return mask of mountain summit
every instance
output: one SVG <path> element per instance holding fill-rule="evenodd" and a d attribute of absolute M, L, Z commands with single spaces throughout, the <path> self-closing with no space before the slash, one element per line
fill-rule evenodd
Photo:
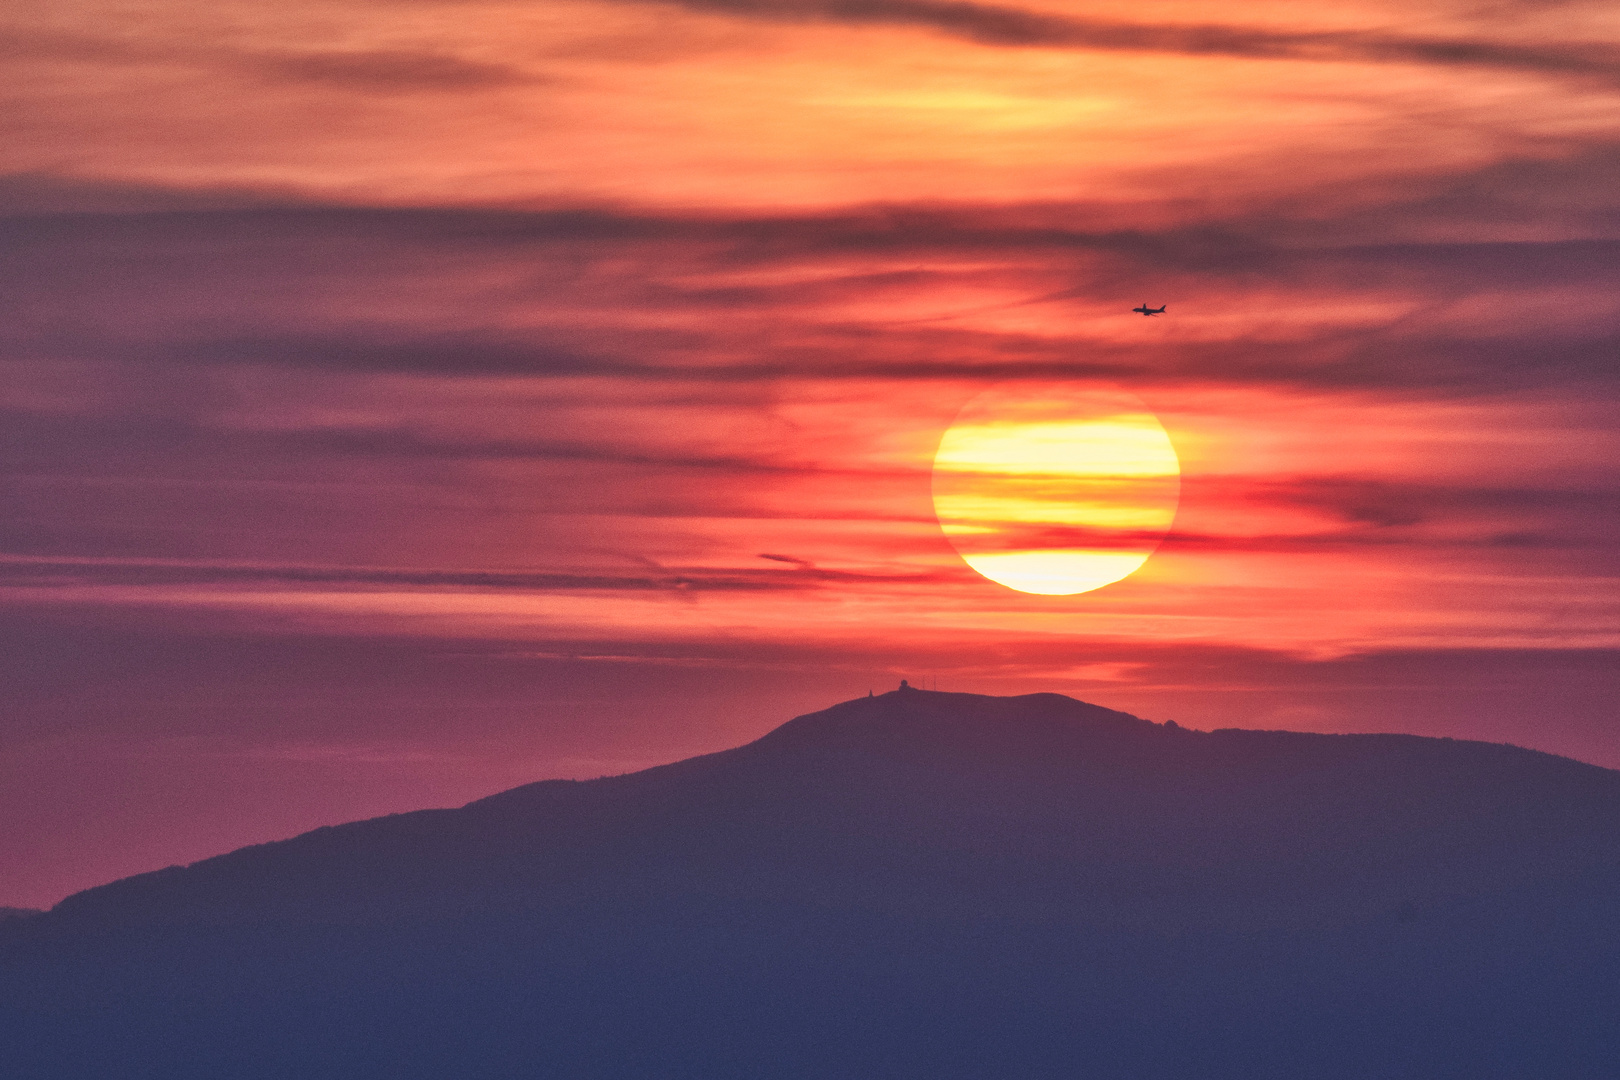
<path fill-rule="evenodd" d="M 904 689 L 796 718 L 748 746 L 619 777 L 530 784 L 454 810 L 423 811 L 334 827 L 82 892 L 43 915 L 0 924 L 0 1042 L 21 1048 L 21 1077 L 925 1077 L 1611 1077 L 1620 1073 L 1613 1019 L 1620 993 L 1620 773 L 1514 747 L 1407 736 L 1184 730 L 1049 694 L 1004 698 Z"/>

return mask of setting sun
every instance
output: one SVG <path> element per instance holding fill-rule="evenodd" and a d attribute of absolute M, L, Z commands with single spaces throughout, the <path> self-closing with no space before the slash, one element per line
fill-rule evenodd
<path fill-rule="evenodd" d="M 1023 592 L 1057 596 L 1086 592 L 1120 580 L 1141 567 L 1171 527 L 1179 498 L 1179 461 L 1164 428 L 1140 400 L 1119 390 L 1074 386 L 1018 387 L 987 390 L 968 404 L 942 438 L 934 462 L 932 498 L 941 527 L 968 565 L 986 578 Z"/>

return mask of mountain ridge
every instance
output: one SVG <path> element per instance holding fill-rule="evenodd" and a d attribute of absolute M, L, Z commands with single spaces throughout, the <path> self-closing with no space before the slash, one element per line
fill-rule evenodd
<path fill-rule="evenodd" d="M 529 783 L 464 805 L 347 823 L 84 891 L 0 934 L 0 1017 L 36 1055 L 40 1078 L 122 1076 L 81 1056 L 60 1068 L 62 1033 L 95 1005 L 152 1071 L 173 1077 L 330 1075 L 351 1035 L 311 1036 L 310 1008 L 346 1018 L 372 1064 L 344 1066 L 344 1077 L 509 1076 L 515 1063 L 571 1076 L 858 1077 L 1146 1076 L 1509 1077 L 1514 1053 L 1575 1055 L 1585 1073 L 1534 1062 L 1537 1076 L 1614 1076 L 1620 1057 L 1608 1035 L 1620 996 L 1620 772 L 1517 747 L 1412 736 L 1189 730 L 1049 694 L 1005 698 L 905 689 L 796 717 L 747 745 L 619 776 Z M 215 1032 L 240 1032 L 282 1070 L 256 1064 Z M 263 1012 L 298 1030 L 309 1046 L 289 1050 Z M 172 1048 L 188 1038 L 201 1047 L 194 1071 Z M 1383 1032 L 1377 1045 L 1359 1046 L 1355 1032 Z"/>
<path fill-rule="evenodd" d="M 1364 767 L 1418 754 L 1430 768 L 1441 762 L 1499 772 L 1507 764 L 1562 772 L 1566 780 L 1608 781 L 1620 793 L 1620 772 L 1502 744 L 1390 734 L 1337 735 L 1234 729 L 1206 732 L 1160 724 L 1051 693 L 1002 698 L 906 689 L 876 697 L 858 698 L 794 718 L 748 744 L 639 771 L 589 780 L 545 780 L 500 792 L 456 808 L 422 810 L 337 825 L 84 890 L 52 908 L 52 916 L 89 912 L 145 888 L 195 878 L 232 863 L 280 858 L 292 848 L 330 845 L 403 832 L 416 839 L 470 837 L 496 813 L 521 813 L 539 833 L 525 838 L 560 843 L 559 828 L 602 830 L 612 816 L 611 794 L 628 790 L 656 802 L 654 808 L 629 808 L 624 828 L 647 827 L 650 813 L 693 812 L 692 801 L 658 802 L 682 784 L 713 783 L 697 802 L 729 795 L 733 813 L 750 809 L 749 793 L 736 791 L 738 771 L 764 764 L 776 770 L 760 782 L 807 799 L 825 795 L 805 790 L 804 780 L 827 768 L 900 770 L 936 779 L 941 768 L 958 773 L 966 762 L 983 777 L 995 778 L 1011 767 L 1021 782 L 1083 782 L 1122 798 L 1145 790 L 1169 799 L 1166 781 L 1190 791 L 1214 769 L 1238 773 L 1225 779 L 1254 782 L 1256 759 L 1274 758 L 1275 768 L 1259 770 L 1259 780 L 1296 789 L 1319 768 L 1362 768 L 1363 794 L 1371 794 L 1378 778 Z M 558 816 L 549 823 L 531 817 L 539 812 Z M 883 803 L 879 792 L 866 794 L 867 802 Z"/>

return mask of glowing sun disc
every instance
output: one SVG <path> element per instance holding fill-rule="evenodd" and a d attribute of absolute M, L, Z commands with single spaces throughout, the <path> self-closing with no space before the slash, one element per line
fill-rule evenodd
<path fill-rule="evenodd" d="M 1179 499 L 1179 461 L 1166 431 L 1142 401 L 1118 389 L 1067 384 L 993 387 L 968 403 L 943 435 L 933 465 L 934 510 L 944 532 L 967 564 L 986 578 L 1024 593 L 1070 596 L 1122 580 L 1142 566 L 1170 529 Z"/>

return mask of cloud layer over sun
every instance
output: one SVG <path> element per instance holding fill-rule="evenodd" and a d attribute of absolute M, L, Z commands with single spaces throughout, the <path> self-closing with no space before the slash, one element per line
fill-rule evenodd
<path fill-rule="evenodd" d="M 334 819 L 466 798 L 537 776 L 611 771 L 739 742 L 785 716 L 909 676 L 968 691 L 1058 690 L 1192 726 L 1386 727 L 1513 741 L 1620 765 L 1612 705 L 1619 635 L 1620 29 L 1608 4 L 958 3 L 944 0 L 199 4 L 107 1 L 8 8 L 0 114 L 0 630 L 7 647 L 0 814 L 35 821 L 7 857 L 31 876 L 13 903 Z M 1124 386 L 1163 422 L 1183 471 L 1175 526 L 1140 572 L 1077 598 L 1017 595 L 972 573 L 935 521 L 929 474 L 943 431 L 988 385 Z M 72 791 L 121 792 L 124 820 L 189 798 L 191 809 L 114 836 Z M 1059 519 L 1019 541 L 1070 543 Z M 48 853 L 74 846 L 96 853 L 84 871 Z"/>

